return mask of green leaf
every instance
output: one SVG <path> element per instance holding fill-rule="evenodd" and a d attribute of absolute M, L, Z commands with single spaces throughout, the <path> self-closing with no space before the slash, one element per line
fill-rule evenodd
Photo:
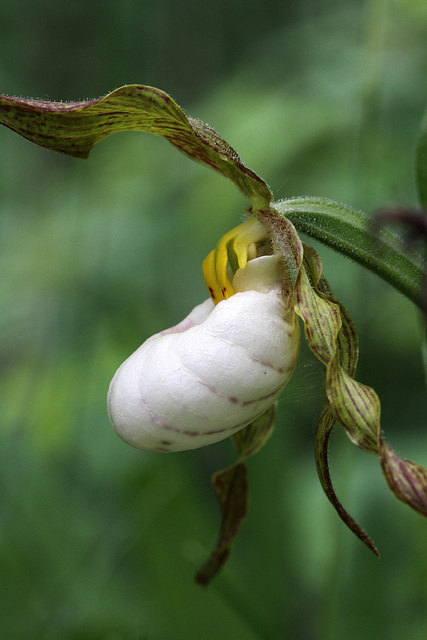
<path fill-rule="evenodd" d="M 416 152 L 416 175 L 419 198 L 422 207 L 427 209 L 427 111 L 422 122 L 419 134 Z"/>
<path fill-rule="evenodd" d="M 322 242 L 366 267 L 394 286 L 422 309 L 425 305 L 423 290 L 423 281 L 425 269 L 425 259 L 414 251 L 410 251 L 401 238 L 384 226 L 380 226 L 365 214 L 350 207 L 325 198 L 301 197 L 281 201 L 273 204 L 275 209 L 290 219 L 297 229 Z"/>
<path fill-rule="evenodd" d="M 216 170 L 233 181 L 242 193 L 250 199 L 254 208 L 267 205 L 272 201 L 272 194 L 265 182 L 254 172 L 245 166 L 234 149 L 211 128 L 200 120 L 188 117 L 169 95 L 159 89 L 142 85 L 126 85 L 98 99 L 79 102 L 64 103 L 0 96 L 0 123 L 41 146 L 78 158 L 87 158 L 94 145 L 107 136 L 120 131 L 143 131 L 162 136 L 191 158 Z"/>
<path fill-rule="evenodd" d="M 212 481 L 221 509 L 221 525 L 218 539 L 212 552 L 208 559 L 198 571 L 195 578 L 199 584 L 206 586 L 224 565 L 230 553 L 235 538 L 242 525 L 247 513 L 249 504 L 249 494 L 245 461 L 263 446 L 272 433 L 274 420 L 276 412 L 276 405 L 273 405 L 256 420 L 233 436 L 234 443 L 239 454 L 237 461 L 229 467 L 214 474 Z"/>

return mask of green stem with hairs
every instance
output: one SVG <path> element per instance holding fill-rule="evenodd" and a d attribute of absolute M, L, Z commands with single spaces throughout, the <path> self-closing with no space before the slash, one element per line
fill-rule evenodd
<path fill-rule="evenodd" d="M 298 231 L 305 233 L 336 250 L 369 269 L 391 284 L 416 304 L 421 310 L 425 311 L 425 299 L 423 293 L 423 282 L 426 264 L 424 258 L 418 253 L 409 249 L 400 237 L 362 212 L 340 203 L 325 198 L 309 197 L 299 197 L 276 202 L 273 207 L 292 222 Z"/>

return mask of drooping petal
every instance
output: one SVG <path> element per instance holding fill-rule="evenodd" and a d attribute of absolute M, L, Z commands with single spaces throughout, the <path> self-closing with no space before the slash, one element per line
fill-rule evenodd
<path fill-rule="evenodd" d="M 327 402 L 324 407 L 317 426 L 316 435 L 315 454 L 317 471 L 321 485 L 327 497 L 336 510 L 339 516 L 346 525 L 375 555 L 380 556 L 379 552 L 374 542 L 343 506 L 336 494 L 329 471 L 328 446 L 331 433 L 335 423 L 335 417 L 330 410 Z"/>
<path fill-rule="evenodd" d="M 313 282 L 317 285 L 319 274 L 307 267 L 306 259 L 301 267 L 296 281 L 295 290 L 296 312 L 304 322 L 306 341 L 312 351 L 323 364 L 328 365 L 335 356 L 337 349 L 338 334 L 341 328 L 341 320 L 340 309 L 338 305 L 325 297 L 321 296 L 312 286 L 313 278 L 318 278 Z M 304 245 L 304 254 L 308 248 Z"/>
<path fill-rule="evenodd" d="M 0 123 L 41 146 L 78 158 L 86 158 L 95 144 L 107 136 L 120 131 L 144 131 L 164 137 L 181 151 L 198 162 L 208 165 L 233 181 L 243 194 L 250 199 L 254 207 L 268 205 L 272 199 L 272 193 L 264 181 L 244 164 L 234 149 L 209 126 L 200 120 L 188 117 L 171 97 L 161 90 L 146 85 L 126 85 L 98 99 L 76 102 L 56 102 L 0 96 Z"/>
<path fill-rule="evenodd" d="M 397 455 L 382 437 L 380 421 L 380 404 L 377 394 L 369 387 L 358 382 L 353 378 L 357 361 L 357 333 L 347 311 L 329 294 L 325 293 L 325 287 L 321 277 L 321 266 L 320 259 L 311 247 L 305 247 L 305 265 L 309 272 L 313 286 L 309 292 L 304 277 L 301 278 L 300 297 L 315 299 L 315 295 L 323 299 L 319 306 L 325 312 L 324 300 L 331 304 L 330 318 L 336 317 L 334 305 L 338 305 L 340 311 L 341 327 L 337 335 L 336 352 L 326 365 L 326 391 L 328 402 L 327 408 L 332 416 L 341 423 L 352 442 L 363 450 L 377 454 L 380 458 L 383 473 L 390 488 L 396 497 L 423 515 L 427 516 L 427 471 L 424 467 Z M 376 553 L 376 549 L 371 540 L 357 524 L 354 530 L 352 519 L 348 521 L 348 514 L 341 511 L 340 506 L 331 500 L 342 518 L 361 540 Z M 318 428 L 320 432 L 324 431 L 325 425 L 320 423 Z M 318 437 L 320 441 L 326 437 L 322 432 Z M 332 493 L 325 488 L 327 495 L 331 499 Z M 323 464 L 326 459 L 323 451 Z M 331 319 L 331 327 L 335 324 Z"/>
<path fill-rule="evenodd" d="M 241 527 L 248 511 L 249 493 L 245 461 L 263 446 L 272 433 L 276 409 L 274 404 L 266 412 L 245 428 L 234 435 L 233 440 L 239 455 L 235 463 L 229 467 L 214 474 L 212 481 L 221 508 L 221 525 L 217 541 L 211 554 L 196 574 L 196 581 L 203 586 L 207 585 L 223 566 L 229 555 L 235 538 Z"/>
<path fill-rule="evenodd" d="M 340 422 L 352 442 L 362 449 L 379 456 L 385 477 L 395 496 L 422 514 L 427 515 L 427 470 L 417 464 L 398 456 L 382 439 L 380 421 L 380 402 L 374 390 L 354 380 L 358 356 L 358 340 L 356 330 L 346 309 L 333 298 L 328 284 L 322 275 L 321 259 L 313 248 L 300 242 L 292 225 L 273 209 L 258 211 L 258 217 L 265 225 L 275 247 L 288 254 L 288 262 L 294 266 L 294 292 L 295 310 L 304 322 L 304 332 L 308 346 L 326 367 L 326 400 L 318 426 L 316 440 L 316 463 L 321 484 L 328 498 L 335 507 L 339 515 L 347 525 L 374 553 L 378 553 L 373 542 L 342 506 L 336 495 L 330 478 L 327 451 L 328 440 L 335 420 Z"/>
<path fill-rule="evenodd" d="M 384 475 L 395 496 L 422 514 L 427 516 L 427 470 L 421 466 L 398 456 L 382 438 L 380 420 L 380 403 L 377 395 L 373 389 L 356 381 L 354 377 L 358 356 L 358 340 L 356 330 L 346 309 L 332 297 L 328 285 L 322 277 L 321 260 L 312 247 L 304 245 L 304 259 L 295 284 L 296 299 L 297 303 L 295 309 L 305 323 L 305 335 L 308 345 L 326 366 L 326 389 L 327 403 L 318 426 L 316 452 L 317 465 L 320 479 L 325 492 L 346 524 L 374 553 L 378 553 L 372 541 L 344 509 L 337 499 L 330 479 L 327 458 L 327 444 L 334 419 L 340 422 L 352 442 L 362 449 L 379 455 Z"/>
<path fill-rule="evenodd" d="M 358 446 L 367 451 L 378 453 L 378 435 L 380 428 L 380 404 L 377 396 L 372 389 L 354 380 L 353 376 L 357 359 L 357 335 L 353 325 L 343 307 L 329 295 L 318 289 L 321 276 L 321 264 L 319 256 L 311 247 L 304 245 L 304 261 L 296 285 L 296 312 L 304 321 L 307 344 L 326 366 L 326 393 L 330 408 L 336 419 L 342 424 L 351 440 Z"/>

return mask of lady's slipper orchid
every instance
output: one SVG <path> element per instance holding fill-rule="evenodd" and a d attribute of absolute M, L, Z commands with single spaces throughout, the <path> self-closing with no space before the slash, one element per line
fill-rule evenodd
<path fill-rule="evenodd" d="M 224 439 L 246 426 L 267 410 L 278 398 L 293 372 L 299 352 L 300 338 L 299 324 L 288 290 L 282 288 L 282 281 L 290 279 L 277 255 L 265 255 L 251 260 L 236 270 L 231 285 L 225 274 L 225 263 L 219 287 L 215 278 L 208 286 L 212 297 L 194 309 L 179 325 L 153 336 L 123 363 L 112 380 L 108 396 L 108 408 L 111 421 L 119 437 L 135 447 L 160 451 L 177 451 L 197 448 Z M 254 224 L 252 220 L 238 227 L 237 239 L 241 242 L 248 228 Z M 247 247 L 244 243 L 242 250 L 237 249 L 240 263 L 247 260 Z M 226 288 L 230 298 L 219 300 L 220 292 Z"/>
<path fill-rule="evenodd" d="M 425 304 L 422 285 L 425 262 L 420 255 L 409 253 L 397 238 L 384 229 L 376 236 L 367 217 L 349 207 L 321 198 L 298 198 L 275 203 L 268 185 L 256 174 L 245 166 L 235 151 L 205 123 L 187 116 L 168 95 L 152 87 L 130 84 L 99 99 L 84 102 L 58 103 L 0 96 L 0 122 L 40 145 L 75 157 L 86 158 L 94 144 L 106 136 L 122 130 L 141 130 L 160 135 L 193 159 L 210 166 L 230 179 L 251 202 L 251 219 L 225 235 L 203 263 L 203 274 L 211 298 L 194 309 L 180 324 L 147 340 L 118 370 L 111 383 L 108 398 L 109 416 L 119 436 L 134 446 L 159 451 L 177 451 L 199 447 L 232 436 L 239 455 L 234 465 L 214 475 L 213 481 L 222 509 L 222 526 L 214 551 L 195 578 L 205 585 L 223 565 L 247 511 L 248 495 L 245 461 L 262 446 L 271 433 L 276 401 L 293 371 L 299 351 L 299 319 L 303 321 L 306 343 L 325 367 L 325 398 L 316 433 L 316 464 L 322 487 L 344 522 L 377 555 L 375 544 L 345 510 L 335 494 L 330 477 L 327 450 L 330 435 L 335 422 L 340 422 L 353 444 L 379 457 L 384 476 L 396 497 L 427 517 L 427 470 L 395 454 L 384 440 L 380 425 L 380 402 L 374 390 L 354 380 L 358 356 L 358 336 L 347 310 L 334 298 L 323 275 L 321 261 L 314 249 L 300 240 L 291 219 L 302 229 L 380 274 L 421 307 Z M 423 204 L 427 206 L 427 162 L 418 162 Z M 425 134 L 419 158 L 427 157 L 427 138 Z"/>

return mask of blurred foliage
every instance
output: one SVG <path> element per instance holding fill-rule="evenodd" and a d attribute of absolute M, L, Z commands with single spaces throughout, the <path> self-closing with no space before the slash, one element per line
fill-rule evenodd
<path fill-rule="evenodd" d="M 3 597 L 0 625 L 4 637 L 18 639 L 110 640 L 275 639 L 328 640 L 369 638 L 424 640 L 427 634 L 427 523 L 389 495 L 376 460 L 355 449 L 338 429 L 332 444 L 331 459 L 337 491 L 344 503 L 375 540 L 383 556 L 379 562 L 344 527 L 324 497 L 316 476 L 313 452 L 315 427 L 322 400 L 322 369 L 304 348 L 296 373 L 281 400 L 275 435 L 250 465 L 252 508 L 225 570 L 207 591 L 193 583 L 193 574 L 212 546 L 219 516 L 210 483 L 210 474 L 233 460 L 229 441 L 195 452 L 165 455 L 135 451 L 118 440 L 109 425 L 105 405 L 106 390 L 116 367 L 149 335 L 180 320 L 206 294 L 201 275 L 201 261 L 225 231 L 238 223 L 246 204 L 233 186 L 219 176 L 187 160 L 161 139 L 135 133 L 119 134 L 100 143 L 86 162 L 63 157 L 32 145 L 5 129 L 0 132 L 0 358 L 1 510 L 0 581 Z M 167 91 L 191 114 L 209 122 L 271 186 L 277 198 L 304 194 L 331 197 L 370 212 L 389 203 L 417 205 L 412 160 L 425 101 L 427 10 L 424 1 L 382 0 L 343 3 L 313 0 L 291 3 L 269 0 L 244 2 L 147 2 L 99 0 L 74 4 L 3 0 L 0 10 L 0 76 L 2 93 L 53 99 L 83 99 L 97 96 L 128 82 L 151 84 Z M 357 378 L 374 387 L 382 400 L 384 428 L 390 443 L 402 454 L 427 465 L 425 402 L 420 351 L 421 321 L 414 307 L 386 284 L 331 251 L 318 246 L 335 295 L 348 306 L 361 336 L 361 357 Z"/>

